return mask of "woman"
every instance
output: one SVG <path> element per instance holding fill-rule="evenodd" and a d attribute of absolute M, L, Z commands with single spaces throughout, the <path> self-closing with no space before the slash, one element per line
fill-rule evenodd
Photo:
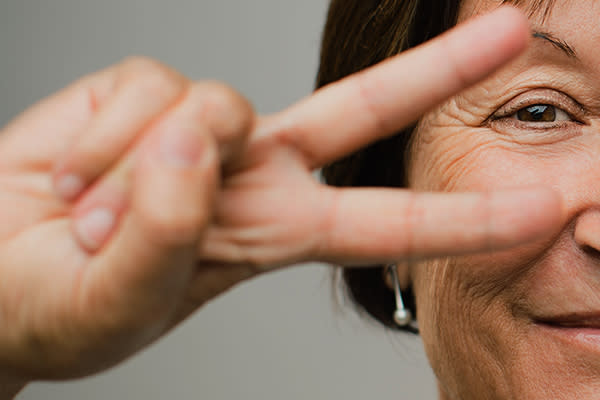
<path fill-rule="evenodd" d="M 437 377 L 441 399 L 592 399 L 600 397 L 598 352 L 600 341 L 600 308 L 597 278 L 600 218 L 595 188 L 598 141 L 596 112 L 598 71 L 594 48 L 598 5 L 582 10 L 577 2 L 531 2 L 522 2 L 529 10 L 534 39 L 525 54 L 488 80 L 469 89 L 424 115 L 414 129 L 363 151 L 324 170 L 329 182 L 344 185 L 406 186 L 424 191 L 485 191 L 513 185 L 546 184 L 562 194 L 567 215 L 559 231 L 544 240 L 496 253 L 399 262 L 400 284 L 413 312 L 418 312 L 418 323 L 430 363 Z M 394 302 L 379 269 L 347 270 L 343 273 L 351 295 L 364 309 L 387 326 L 394 326 Z M 426 15 L 432 21 L 443 21 L 424 28 L 418 17 L 403 26 L 408 32 L 399 35 L 421 41 L 456 18 L 460 21 L 496 6 L 496 1 L 473 1 Z M 325 36 L 324 66 L 335 65 L 337 69 L 321 69 L 320 80 L 326 82 L 353 67 L 351 59 L 368 58 L 351 54 L 343 59 L 326 46 L 343 39 Z M 353 48 L 358 52 L 370 53 L 368 33 Z M 376 160 L 398 160 L 395 164 Z M 383 25 L 394 26 L 394 22 L 384 21 Z M 328 32 L 337 32 L 330 26 Z"/>
<path fill-rule="evenodd" d="M 593 6 L 578 14 L 573 6 L 555 4 L 549 12 L 532 12 L 536 36 L 526 48 L 531 34 L 522 14 L 506 8 L 479 18 L 422 47 L 330 87 L 275 116 L 256 118 L 247 102 L 230 89 L 214 83 L 194 84 L 163 66 L 147 60 L 133 60 L 88 77 L 37 106 L 6 127 L 0 138 L 4 211 L 0 251 L 0 303 L 4 330 L 0 335 L 0 357 L 7 398 L 31 379 L 77 377 L 109 367 L 155 340 L 205 302 L 237 282 L 264 271 L 302 261 L 321 260 L 347 265 L 397 264 L 399 287 L 414 290 L 420 330 L 440 386 L 440 398 L 594 398 L 594 308 L 595 214 L 593 180 L 593 96 L 582 65 L 595 65 L 588 37 L 580 38 L 572 26 L 584 24 L 588 34 L 595 31 Z M 465 1 L 461 5 L 450 2 L 432 14 L 430 5 L 391 1 L 380 4 L 333 2 L 326 30 L 320 84 L 331 82 L 431 37 L 456 23 L 498 7 L 498 1 Z M 389 322 L 393 313 L 392 281 L 387 288 L 382 269 L 374 267 L 356 284 L 360 268 L 346 275 L 355 296 L 371 313 Z M 326 169 L 326 175 L 332 183 L 358 186 L 408 186 L 420 191 L 463 192 L 437 195 L 386 189 L 336 190 L 315 184 L 310 171 L 399 131 L 424 114 L 415 130 Z M 31 145 L 50 132 L 53 139 L 46 148 Z M 575 82 L 564 81 L 565 71 L 583 73 Z M 584 91 L 578 97 L 560 84 Z M 566 300 L 560 304 L 550 301 L 561 296 Z"/>

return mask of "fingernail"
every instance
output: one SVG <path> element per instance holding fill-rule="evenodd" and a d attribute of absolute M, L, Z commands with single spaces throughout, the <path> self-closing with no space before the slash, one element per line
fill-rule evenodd
<path fill-rule="evenodd" d="M 179 130 L 177 131 L 171 131 L 163 133 L 159 139 L 159 152 L 162 159 L 168 164 L 178 168 L 187 168 L 196 164 L 199 160 L 202 153 L 202 139 L 200 135 L 191 131 Z"/>
<path fill-rule="evenodd" d="M 69 174 L 63 176 L 59 178 L 56 184 L 56 190 L 58 194 L 62 199 L 67 200 L 71 200 L 78 196 L 83 190 L 85 185 L 83 180 L 79 177 L 75 175 Z"/>
<path fill-rule="evenodd" d="M 92 210 L 75 221 L 75 230 L 81 243 L 89 250 L 96 250 L 100 248 L 114 227 L 116 219 L 114 212 L 110 209 L 106 208 L 98 208 L 93 210 Z"/>

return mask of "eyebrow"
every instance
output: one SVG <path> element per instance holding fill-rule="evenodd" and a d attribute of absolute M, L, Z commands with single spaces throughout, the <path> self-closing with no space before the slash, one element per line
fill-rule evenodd
<path fill-rule="evenodd" d="M 533 37 L 545 40 L 552 44 L 556 48 L 562 51 L 570 58 L 577 60 L 579 60 L 575 51 L 573 47 L 572 47 L 565 41 L 557 37 L 550 33 L 541 31 L 533 31 L 532 35 Z"/>

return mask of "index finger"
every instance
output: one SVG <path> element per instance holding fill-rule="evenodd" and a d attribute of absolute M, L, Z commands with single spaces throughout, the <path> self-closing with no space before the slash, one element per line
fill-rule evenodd
<path fill-rule="evenodd" d="M 505 6 L 492 13 L 474 19 L 423 45 L 394 57 L 376 66 L 332 84 L 286 110 L 268 119 L 266 130 L 283 136 L 284 143 L 291 143 L 304 157 L 309 168 L 317 168 L 363 147 L 371 142 L 390 136 L 416 120 L 425 112 L 460 91 L 483 79 L 517 56 L 526 48 L 530 36 L 528 22 L 524 15 L 513 7 Z"/>

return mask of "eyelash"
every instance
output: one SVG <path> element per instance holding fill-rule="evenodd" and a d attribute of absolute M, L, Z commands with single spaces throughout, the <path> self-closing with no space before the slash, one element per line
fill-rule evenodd
<path fill-rule="evenodd" d="M 545 88 L 534 89 L 515 97 L 502 106 L 488 118 L 489 126 L 500 132 L 510 134 L 515 137 L 527 137 L 531 134 L 531 138 L 526 140 L 544 141 L 548 140 L 553 141 L 567 138 L 577 133 L 581 126 L 586 124 L 586 111 L 579 103 L 565 93 L 556 90 Z M 545 106 L 552 107 L 556 112 L 556 121 L 523 121 L 518 118 L 518 113 L 535 106 Z"/>
<path fill-rule="evenodd" d="M 551 128 L 564 125 L 566 123 L 575 123 L 580 124 L 582 123 L 578 118 L 574 116 L 572 112 L 566 110 L 563 106 L 554 104 L 553 102 L 546 100 L 537 100 L 529 103 L 520 104 L 507 108 L 500 114 L 496 113 L 492 118 L 493 121 L 498 121 L 504 119 L 509 119 L 523 126 L 530 126 L 534 128 Z M 554 108 L 556 116 L 555 121 L 524 121 L 518 118 L 519 113 L 536 106 L 544 106 Z"/>
<path fill-rule="evenodd" d="M 573 122 L 577 122 L 575 118 L 567 111 L 558 106 L 548 103 L 537 103 L 523 107 L 522 107 L 512 114 L 506 117 L 507 118 L 513 119 L 525 124 L 539 125 L 544 123 L 549 124 L 549 123 L 566 122 L 568 121 Z M 528 121 L 521 119 L 519 114 L 524 111 L 524 112 L 528 112 L 535 113 L 535 111 L 531 110 L 535 107 L 542 107 L 546 108 L 542 113 L 546 112 L 548 108 L 553 110 L 554 121 Z"/>

